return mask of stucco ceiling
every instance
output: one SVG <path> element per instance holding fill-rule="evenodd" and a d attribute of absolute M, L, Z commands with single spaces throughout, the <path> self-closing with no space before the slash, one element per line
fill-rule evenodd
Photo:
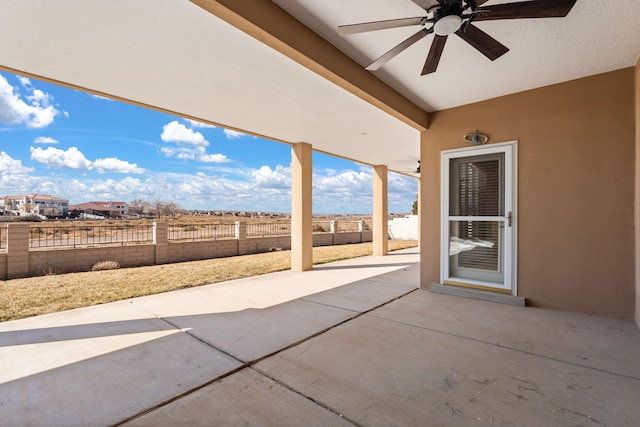
<path fill-rule="evenodd" d="M 307 65 L 210 12 L 219 5 L 216 0 L 102 0 L 3 0 L 0 4 L 0 68 L 61 83 L 289 143 L 309 142 L 318 150 L 367 163 L 388 165 L 391 170 L 408 173 L 418 165 L 420 130 L 407 123 L 358 92 L 333 83 L 316 68 Z M 375 75 L 422 109 L 432 111 L 634 65 L 640 51 L 640 0 L 579 0 L 567 18 L 477 23 L 481 27 L 512 50 L 493 63 L 460 40 L 449 40 L 437 73 L 420 78 L 419 74 L 432 37 L 427 37 L 383 66 Z M 414 31 L 411 27 L 342 37 L 337 34 L 336 25 L 420 15 L 422 10 L 409 0 L 278 0 L 274 2 L 364 67 Z M 267 0 L 254 0 L 256 5 Z"/>

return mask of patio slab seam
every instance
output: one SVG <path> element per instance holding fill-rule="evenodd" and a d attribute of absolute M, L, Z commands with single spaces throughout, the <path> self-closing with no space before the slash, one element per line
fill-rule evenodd
<path fill-rule="evenodd" d="M 311 303 L 316 304 L 327 307 L 335 308 L 356 313 L 360 315 L 366 314 L 371 312 L 396 300 L 408 295 L 420 289 L 416 287 L 411 287 L 409 291 L 405 292 L 400 295 L 396 296 L 392 299 L 377 305 L 373 307 L 362 311 L 324 302 L 318 301 L 314 299 L 312 294 L 308 296 L 299 298 L 301 300 Z M 340 323 L 342 323 L 353 319 L 356 317 L 352 317 Z M 382 282 L 376 282 L 380 284 Z"/>
<path fill-rule="evenodd" d="M 186 391 L 154 406 L 146 409 L 134 415 L 115 424 L 114 427 L 125 425 L 129 422 L 141 417 L 199 391 L 204 388 L 216 383 L 246 368 L 249 368 L 295 393 L 311 401 L 343 418 L 339 413 L 314 399 L 284 384 L 279 381 L 252 368 L 252 366 L 262 361 L 288 350 L 362 316 L 393 302 L 418 290 L 417 288 L 361 312 L 350 310 L 344 311 L 352 311 L 354 315 L 335 324 L 285 346 L 268 354 L 246 362 L 229 353 L 175 325 L 171 322 L 159 316 L 154 315 L 156 318 L 165 322 L 183 333 L 214 350 L 220 352 L 230 358 L 241 363 L 241 365 L 218 376 L 210 380 L 203 384 Z M 334 308 L 341 308 L 317 302 L 309 301 L 311 303 Z M 345 419 L 355 425 L 359 425 L 351 420 Z"/>
<path fill-rule="evenodd" d="M 302 392 L 282 381 L 273 376 L 269 375 L 250 366 L 248 369 L 250 369 L 257 374 L 269 379 L 287 390 L 300 396 L 308 400 L 326 410 L 334 414 L 347 421 L 355 426 L 359 427 L 362 425 L 355 421 L 345 416 L 340 412 L 330 406 L 326 403 L 316 399 Z"/>
<path fill-rule="evenodd" d="M 116 427 L 124 425 L 136 419 L 153 412 L 156 410 L 166 406 L 183 398 L 199 391 L 234 374 L 248 367 L 244 364 L 243 364 L 220 375 L 198 386 L 188 390 L 182 393 L 144 410 L 132 416 L 113 424 L 113 427 Z"/>
<path fill-rule="evenodd" d="M 442 334 L 472 341 L 526 354 L 548 360 L 559 362 L 565 364 L 587 369 L 605 374 L 612 375 L 637 381 L 640 381 L 640 377 L 637 377 L 590 366 L 550 356 L 540 354 L 514 347 L 502 344 L 498 342 L 492 342 L 436 329 L 401 321 L 390 319 L 390 318 L 369 313 L 363 313 L 369 316 L 394 323 Z"/>

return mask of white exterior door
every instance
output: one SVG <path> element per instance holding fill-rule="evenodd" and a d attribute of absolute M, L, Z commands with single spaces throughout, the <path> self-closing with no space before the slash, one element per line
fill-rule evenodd
<path fill-rule="evenodd" d="M 515 220 L 516 192 L 516 142 L 465 149 L 445 151 L 442 155 L 442 182 L 441 283 L 481 288 L 516 294 L 515 272 L 516 228 Z"/>

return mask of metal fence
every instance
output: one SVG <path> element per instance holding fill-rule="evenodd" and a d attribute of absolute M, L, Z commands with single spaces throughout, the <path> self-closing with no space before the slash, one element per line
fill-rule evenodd
<path fill-rule="evenodd" d="M 153 242 L 153 225 L 141 225 L 129 226 L 115 225 L 113 226 L 79 226 L 51 227 L 43 226 L 33 227 L 29 229 L 30 241 L 30 248 L 94 246 L 101 245 L 122 245 L 143 244 Z"/>
<path fill-rule="evenodd" d="M 331 225 L 332 221 L 327 220 L 325 221 L 313 221 L 313 225 L 312 227 L 313 233 L 331 233 L 332 231 Z"/>
<path fill-rule="evenodd" d="M 153 225 L 109 225 L 105 226 L 39 226 L 31 227 L 29 231 L 30 243 L 30 248 L 95 246 L 100 245 L 116 245 L 145 244 L 153 242 Z M 236 238 L 236 224 L 230 223 L 220 223 L 216 224 L 192 224 L 170 225 L 168 229 L 168 239 L 174 241 L 198 241 Z M 291 222 L 270 222 L 268 223 L 247 223 L 247 237 L 283 236 L 291 234 Z M 360 221 L 338 221 L 338 232 L 360 232 Z M 313 221 L 313 233 L 332 233 L 331 221 Z M 0 249 L 7 250 L 7 243 L 8 231 L 6 227 L 0 227 Z M 366 223 L 361 227 L 364 232 L 371 229 L 370 224 Z"/>
<path fill-rule="evenodd" d="M 170 225 L 168 228 L 168 239 L 171 240 L 187 241 L 206 240 L 214 240 L 228 238 L 235 238 L 236 234 L 236 228 L 235 224 L 185 224 L 183 225 Z"/>
<path fill-rule="evenodd" d="M 272 236 L 289 235 L 291 234 L 291 223 L 287 222 L 275 222 L 271 223 L 251 223 L 247 224 L 247 236 L 256 237 Z"/>

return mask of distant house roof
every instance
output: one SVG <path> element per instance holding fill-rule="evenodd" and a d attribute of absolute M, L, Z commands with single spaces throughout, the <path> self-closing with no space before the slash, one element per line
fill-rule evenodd
<path fill-rule="evenodd" d="M 69 210 L 83 210 L 106 211 L 115 211 L 120 212 L 123 206 L 127 206 L 127 202 L 117 201 L 102 202 L 100 201 L 93 201 L 69 206 Z"/>
<path fill-rule="evenodd" d="M 16 200 L 25 198 L 33 200 L 48 201 L 55 201 L 68 202 L 68 200 L 50 195 L 42 194 L 38 194 L 32 193 L 34 194 L 23 195 L 9 196 L 5 196 L 4 199 Z"/>

